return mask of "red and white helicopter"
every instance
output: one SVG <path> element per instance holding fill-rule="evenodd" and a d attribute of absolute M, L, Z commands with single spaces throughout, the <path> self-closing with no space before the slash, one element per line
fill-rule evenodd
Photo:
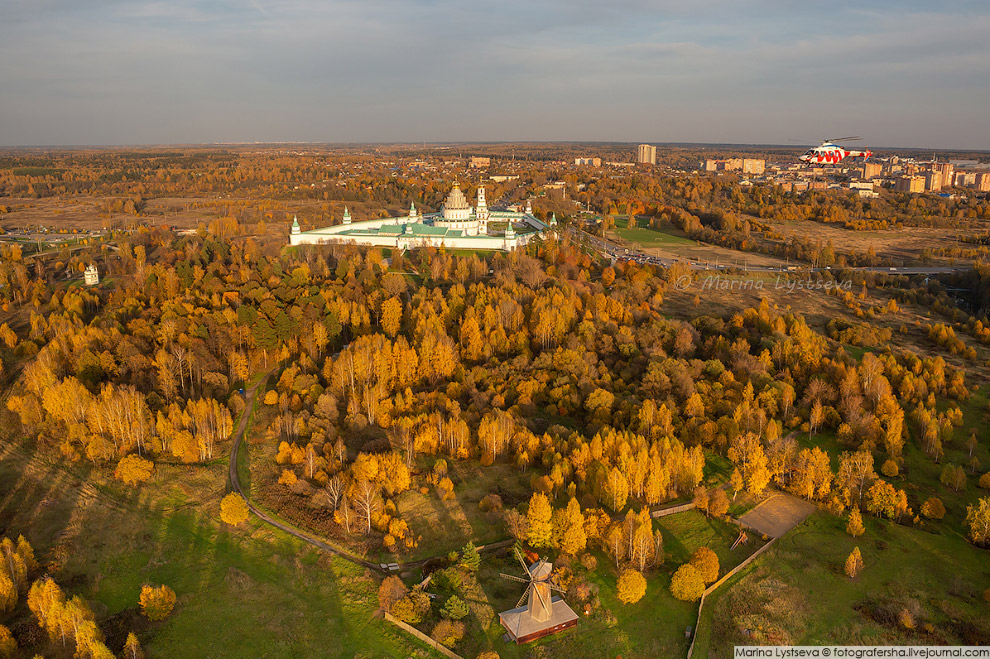
<path fill-rule="evenodd" d="M 868 149 L 864 150 L 848 150 L 834 143 L 838 142 L 851 141 L 856 141 L 862 139 L 859 137 L 842 137 L 844 138 L 829 139 L 824 141 L 817 147 L 810 149 L 799 157 L 800 162 L 812 164 L 837 164 L 847 157 L 861 157 L 865 160 L 872 156 L 872 152 Z"/>

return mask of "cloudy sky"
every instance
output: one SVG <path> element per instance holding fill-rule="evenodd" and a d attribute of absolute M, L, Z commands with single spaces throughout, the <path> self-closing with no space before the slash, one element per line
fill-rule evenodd
<path fill-rule="evenodd" d="M 895 1 L 809 3 L 796 0 L 515 0 L 484 2 L 465 0 L 0 0 L 0 145 L 141 144 L 257 141 L 512 141 L 516 140 L 783 143 L 858 134 L 871 146 L 990 149 L 990 2 L 969 0 L 950 3 Z"/>

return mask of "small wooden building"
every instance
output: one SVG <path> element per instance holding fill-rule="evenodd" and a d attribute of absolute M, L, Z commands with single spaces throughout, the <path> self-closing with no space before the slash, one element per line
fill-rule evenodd
<path fill-rule="evenodd" d="M 539 620 L 532 615 L 528 605 L 499 613 L 501 623 L 510 637 L 518 644 L 522 644 L 577 626 L 578 616 L 559 596 L 553 596 L 551 600 L 552 613 L 547 620 Z"/>

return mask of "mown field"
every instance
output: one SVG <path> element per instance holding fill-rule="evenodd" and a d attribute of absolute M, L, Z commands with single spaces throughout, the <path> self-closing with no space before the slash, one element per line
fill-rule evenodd
<path fill-rule="evenodd" d="M 706 602 L 706 615 L 699 634 L 696 657 L 731 657 L 733 645 L 766 643 L 819 645 L 836 643 L 851 644 L 990 645 L 990 607 L 983 593 L 990 585 L 990 562 L 986 550 L 976 549 L 956 534 L 935 534 L 866 517 L 866 534 L 856 539 L 844 533 L 845 519 L 819 512 L 783 538 L 754 563 L 754 567 Z M 865 567 L 857 579 L 850 579 L 842 572 L 845 559 L 856 545 L 862 551 Z"/>

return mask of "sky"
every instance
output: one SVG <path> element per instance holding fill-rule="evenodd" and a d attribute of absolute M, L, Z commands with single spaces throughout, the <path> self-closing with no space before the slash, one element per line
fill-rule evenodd
<path fill-rule="evenodd" d="M 238 142 L 380 142 L 577 141 L 811 144 L 827 138 L 860 134 L 866 146 L 990 150 L 990 2 L 970 0 L 949 3 L 894 1 L 809 3 L 798 0 L 506 0 L 494 2 L 447 0 L 0 0 L 0 145 L 97 145 Z"/>

